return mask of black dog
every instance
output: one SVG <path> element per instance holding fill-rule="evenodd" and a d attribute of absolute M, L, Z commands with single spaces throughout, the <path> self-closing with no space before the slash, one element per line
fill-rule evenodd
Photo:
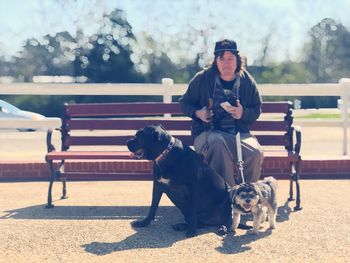
<path fill-rule="evenodd" d="M 147 217 L 142 220 L 133 222 L 133 227 L 143 227 L 148 225 L 154 219 L 162 194 L 165 193 L 174 204 L 181 211 L 185 218 L 186 224 L 178 224 L 172 227 L 176 230 L 187 230 L 186 236 L 190 237 L 195 236 L 197 231 L 197 227 L 208 225 L 220 225 L 219 234 L 224 235 L 232 225 L 232 216 L 231 203 L 228 185 L 225 182 L 208 164 L 204 162 L 202 156 L 198 154 L 187 145 L 183 145 L 181 141 L 169 135 L 161 125 L 151 125 L 137 131 L 136 136 L 127 142 L 128 149 L 133 153 L 135 158 L 153 160 L 153 193 L 151 206 Z"/>

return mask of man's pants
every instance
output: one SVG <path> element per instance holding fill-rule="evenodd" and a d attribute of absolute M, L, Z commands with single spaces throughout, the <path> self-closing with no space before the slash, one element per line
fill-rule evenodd
<path fill-rule="evenodd" d="M 195 138 L 194 145 L 196 152 L 204 155 L 205 159 L 214 170 L 231 186 L 242 182 L 240 173 L 238 170 L 234 179 L 234 166 L 233 162 L 237 164 L 237 156 L 236 139 L 235 135 L 216 130 L 211 130 L 203 132 Z M 261 167 L 263 159 L 263 152 L 262 148 L 255 137 L 249 133 L 241 133 L 241 142 L 243 161 L 244 161 L 243 170 L 245 182 L 256 182 L 261 177 Z"/>

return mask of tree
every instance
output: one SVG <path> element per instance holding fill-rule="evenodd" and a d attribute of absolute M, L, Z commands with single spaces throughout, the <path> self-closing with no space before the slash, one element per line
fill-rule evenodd
<path fill-rule="evenodd" d="M 305 49 L 306 51 L 305 62 L 306 68 L 313 74 L 313 82 L 338 82 L 339 79 L 350 74 L 350 70 L 348 66 L 350 63 L 350 32 L 341 24 L 337 24 L 334 19 L 326 18 L 311 28 L 310 32 L 311 42 L 306 45 Z"/>
<path fill-rule="evenodd" d="M 14 71 L 13 64 L 11 61 L 6 61 L 5 58 L 1 57 L 0 58 L 0 77 L 3 76 L 13 76 Z"/>
<path fill-rule="evenodd" d="M 98 33 L 90 38 L 91 50 L 82 53 L 86 53 L 87 64 L 86 68 L 81 72 L 88 77 L 91 82 L 115 82 L 119 83 L 124 82 L 141 82 L 143 77 L 135 71 L 134 65 L 130 57 L 132 53 L 131 46 L 136 40 L 132 32 L 132 27 L 125 18 L 124 12 L 120 9 L 116 9 L 106 16 L 105 14 L 101 22 L 101 27 Z"/>
<path fill-rule="evenodd" d="M 75 39 L 67 32 L 60 32 L 54 36 L 46 35 L 40 40 L 34 38 L 27 40 L 19 56 L 15 57 L 14 64 L 17 69 L 17 79 L 28 82 L 32 81 L 33 76 L 40 75 L 69 75 L 74 76 L 74 71 L 72 62 L 74 61 L 75 57 L 74 53 L 76 44 Z"/>

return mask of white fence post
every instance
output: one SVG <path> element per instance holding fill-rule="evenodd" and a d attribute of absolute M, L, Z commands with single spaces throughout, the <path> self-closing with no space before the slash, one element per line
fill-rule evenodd
<path fill-rule="evenodd" d="M 174 83 L 173 79 L 169 78 L 162 78 L 162 84 L 164 89 L 163 98 L 163 103 L 171 103 L 172 101 L 171 88 L 173 87 Z M 171 115 L 169 114 L 164 114 L 164 117 L 169 117 L 170 119 Z"/>
<path fill-rule="evenodd" d="M 342 99 L 342 110 L 343 130 L 343 155 L 347 155 L 347 149 L 348 141 L 347 132 L 349 124 L 348 109 L 350 105 L 349 101 L 350 89 L 350 79 L 348 78 L 343 78 L 339 80 L 340 87 L 341 85 L 342 93 L 341 97 Z"/>

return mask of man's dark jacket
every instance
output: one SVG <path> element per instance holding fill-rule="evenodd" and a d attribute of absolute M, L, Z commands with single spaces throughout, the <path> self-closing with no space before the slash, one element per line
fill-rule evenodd
<path fill-rule="evenodd" d="M 197 73 L 190 82 L 188 89 L 184 95 L 179 100 L 182 110 L 185 114 L 193 119 L 192 128 L 192 135 L 195 137 L 205 130 L 210 129 L 210 124 L 204 122 L 195 116 L 195 111 L 207 106 L 208 106 L 209 98 L 213 98 L 216 71 L 212 68 L 208 68 Z M 243 115 L 241 119 L 237 121 L 237 131 L 248 134 L 250 125 L 255 122 L 260 115 L 261 111 L 261 105 L 262 101 L 256 86 L 256 83 L 252 76 L 245 70 L 243 70 L 240 75 L 240 79 L 239 96 L 240 102 L 243 107 Z"/>

